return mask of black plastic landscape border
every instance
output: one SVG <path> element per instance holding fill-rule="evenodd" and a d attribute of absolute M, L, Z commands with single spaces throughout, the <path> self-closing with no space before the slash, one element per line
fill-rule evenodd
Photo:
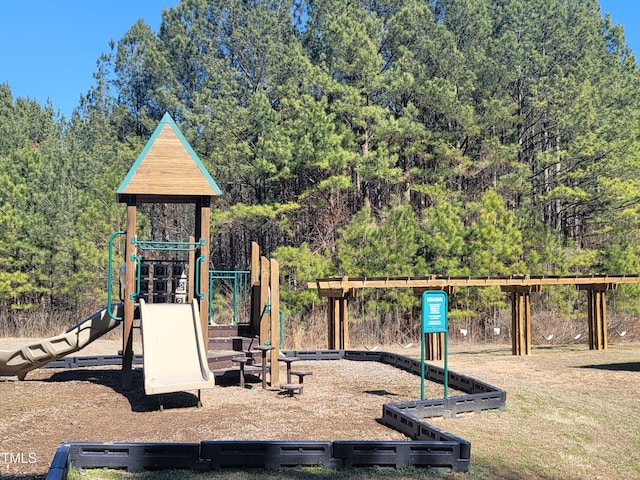
<path fill-rule="evenodd" d="M 92 356 L 77 356 L 65 357 L 51 362 L 39 368 L 56 369 L 69 369 L 90 367 L 103 366 L 118 366 L 122 365 L 122 355 L 96 355 Z M 143 355 L 138 354 L 133 356 L 133 365 L 143 365 Z"/>
<path fill-rule="evenodd" d="M 384 404 L 381 421 L 388 426 L 410 437 L 412 441 L 242 441 L 209 440 L 198 443 L 168 443 L 128 442 L 120 443 L 64 442 L 57 449 L 46 480 L 66 480 L 69 469 L 107 468 L 135 472 L 151 470 L 184 469 L 203 471 L 226 469 L 272 469 L 303 466 L 321 466 L 331 468 L 360 467 L 383 467 L 402 468 L 410 466 L 435 470 L 467 472 L 470 466 L 471 443 L 430 424 L 425 419 L 436 417 L 450 418 L 462 414 L 505 409 L 507 392 L 468 376 L 449 371 L 449 386 L 466 394 L 446 398 L 392 403 Z M 315 350 L 311 351 L 284 351 L 284 355 L 297 357 L 303 360 L 329 360 L 374 361 L 390 365 L 420 376 L 421 372 L 421 361 L 398 354 L 380 351 L 336 350 Z M 442 384 L 444 380 L 444 368 L 425 363 L 425 379 Z M 64 368 L 90 367 L 91 361 L 104 362 L 97 357 L 76 357 L 81 359 L 67 361 Z M 117 363 L 96 363 L 96 365 L 112 365 Z"/>

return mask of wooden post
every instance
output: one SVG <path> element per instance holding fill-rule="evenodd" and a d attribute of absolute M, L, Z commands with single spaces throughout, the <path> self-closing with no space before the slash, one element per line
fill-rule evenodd
<path fill-rule="evenodd" d="M 606 290 L 614 289 L 618 286 L 614 284 L 595 284 L 593 285 L 581 285 L 578 289 L 587 291 L 587 307 L 589 346 L 590 350 L 603 350 L 608 348 L 607 318 L 606 309 Z"/>
<path fill-rule="evenodd" d="M 270 280 L 269 282 L 271 291 L 270 308 L 270 345 L 274 348 L 270 351 L 271 357 L 271 383 L 272 387 L 279 384 L 279 366 L 278 362 L 280 349 L 280 325 L 279 286 L 279 263 L 274 259 L 270 259 Z"/>
<path fill-rule="evenodd" d="M 433 361 L 438 360 L 443 360 L 444 354 L 443 346 L 445 341 L 443 331 L 438 333 L 429 333 L 425 334 L 425 360 Z"/>
<path fill-rule="evenodd" d="M 208 296 L 209 288 L 210 239 L 210 227 L 211 209 L 210 204 L 212 200 L 208 197 L 202 197 L 196 205 L 196 237 L 204 244 L 199 249 L 199 255 L 202 259 L 199 268 L 200 278 L 196 280 L 199 285 L 199 291 L 203 296 L 199 299 L 200 317 L 201 327 L 204 345 L 208 346 L 208 320 L 209 300 Z"/>
<path fill-rule="evenodd" d="M 443 331 L 438 333 L 429 333 L 425 334 L 424 343 L 425 341 L 425 360 L 434 361 L 438 360 L 439 361 L 443 360 L 444 356 L 444 350 L 445 336 Z M 413 290 L 414 294 L 421 295 L 428 290 L 442 290 L 449 296 L 453 295 L 454 291 L 454 286 L 446 285 L 441 287 L 415 287 Z"/>
<path fill-rule="evenodd" d="M 255 242 L 251 242 L 251 249 L 250 280 L 250 292 L 251 296 L 250 301 L 250 320 L 252 335 L 260 335 L 260 321 L 262 308 L 261 304 L 260 289 L 260 266 L 259 245 Z M 263 345 L 262 341 L 259 345 Z"/>
<path fill-rule="evenodd" d="M 607 349 L 608 347 L 607 319 L 606 296 L 606 292 L 602 290 L 601 295 L 601 343 L 602 349 Z"/>
<path fill-rule="evenodd" d="M 188 282 L 187 303 L 191 303 L 194 297 L 195 285 L 195 262 L 196 254 L 195 250 L 188 251 Z M 189 236 L 189 242 L 192 243 L 196 242 L 194 236 Z"/>
<path fill-rule="evenodd" d="M 327 297 L 327 317 L 328 321 L 327 323 L 328 327 L 327 332 L 327 337 L 328 341 L 327 346 L 328 349 L 335 349 L 335 315 L 336 317 L 335 299 L 332 297 Z"/>
<path fill-rule="evenodd" d="M 343 342 L 341 339 L 341 334 L 342 332 L 341 327 L 344 322 L 341 305 L 342 297 L 328 297 L 328 316 L 329 322 L 328 335 L 328 349 L 341 349 Z"/>
<path fill-rule="evenodd" d="M 327 327 L 328 349 L 349 349 L 349 323 L 348 300 L 355 295 L 355 289 L 350 289 L 345 291 L 335 293 L 341 296 L 327 296 L 327 319 L 328 323 Z"/>
<path fill-rule="evenodd" d="M 540 292 L 541 285 L 528 285 L 526 286 L 505 286 L 501 287 L 502 291 L 511 293 L 512 315 L 512 330 L 511 334 L 512 340 L 512 354 L 519 356 L 530 355 L 532 342 L 531 333 L 531 309 L 530 294 L 533 292 Z"/>
<path fill-rule="evenodd" d="M 134 197 L 127 202 L 127 208 L 125 262 L 126 267 L 125 274 L 124 322 L 123 325 L 123 341 L 122 350 L 123 354 L 122 365 L 122 386 L 123 390 L 131 390 L 132 386 L 133 339 L 133 319 L 134 315 L 135 299 L 131 298 L 136 291 L 136 270 L 137 264 L 134 259 L 137 253 L 137 249 L 132 240 L 136 237 L 136 217 L 137 209 Z"/>
<path fill-rule="evenodd" d="M 260 280 L 260 297 L 259 302 L 260 310 L 259 337 L 260 345 L 265 345 L 265 343 L 269 341 L 269 326 L 270 328 L 269 315 L 265 312 L 265 307 L 269 302 L 269 260 L 265 257 L 261 257 Z"/>
<path fill-rule="evenodd" d="M 339 299 L 339 348 L 343 350 L 349 348 L 349 338 L 348 315 L 348 297 L 343 297 Z"/>
<path fill-rule="evenodd" d="M 259 245 L 255 242 L 251 242 L 251 259 L 250 276 L 251 286 L 254 286 L 258 284 L 260 280 L 260 266 Z"/>

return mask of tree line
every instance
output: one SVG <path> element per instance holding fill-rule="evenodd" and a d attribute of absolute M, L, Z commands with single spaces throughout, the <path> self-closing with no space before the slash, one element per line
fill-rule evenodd
<path fill-rule="evenodd" d="M 4 319 L 36 309 L 66 310 L 99 306 L 105 300 L 108 237 L 124 226 L 124 210 L 115 203 L 115 191 L 165 111 L 170 113 L 224 192 L 212 215 L 212 268 L 246 269 L 250 242 L 255 241 L 282 263 L 283 309 L 302 322 L 320 303 L 314 292 L 306 291 L 306 281 L 322 276 L 467 275 L 639 273 L 640 187 L 638 177 L 640 77 L 635 57 L 626 44 L 623 29 L 602 13 L 597 0 L 369 0 L 182 0 L 164 12 L 157 33 L 140 19 L 121 39 L 111 42 L 99 57 L 92 86 L 68 119 L 57 114 L 52 105 L 12 96 L 9 84 L 0 86 L 0 313 Z M 417 301 L 409 292 L 365 293 L 360 297 L 362 318 L 374 307 L 384 321 L 413 323 Z M 145 209 L 141 227 L 150 239 L 180 239 L 192 230 L 178 208 L 155 204 Z M 487 289 L 465 294 L 465 305 L 453 303 L 455 309 L 482 322 L 506 305 L 502 292 Z M 634 299 L 638 291 L 629 286 L 615 294 Z M 560 301 L 568 305 L 576 294 L 562 293 Z"/>

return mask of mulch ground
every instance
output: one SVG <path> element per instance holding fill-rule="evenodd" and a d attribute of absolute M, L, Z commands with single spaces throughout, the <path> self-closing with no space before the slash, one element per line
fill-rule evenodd
<path fill-rule="evenodd" d="M 379 423 L 384 403 L 420 398 L 420 381 L 416 376 L 384 364 L 337 360 L 333 361 L 301 361 L 296 363 L 296 369 L 312 370 L 313 374 L 304 379 L 304 394 L 290 397 L 275 389 L 262 390 L 260 379 L 253 377 L 245 388 L 239 387 L 237 374 L 225 379 L 215 388 L 202 391 L 203 408 L 197 408 L 196 391 L 164 395 L 164 411 L 159 411 L 159 397 L 144 395 L 142 369 L 134 370 L 134 388 L 127 392 L 122 392 L 120 367 L 96 367 L 80 369 L 40 369 L 29 373 L 24 381 L 4 380 L 0 384 L 0 475 L 45 475 L 58 445 L 64 441 L 120 442 L 125 441 L 156 442 L 196 442 L 213 439 L 240 440 L 298 440 L 391 439 L 410 440 L 403 435 Z M 119 348 L 119 342 L 99 340 L 77 354 L 113 354 Z M 442 397 L 442 386 L 427 382 L 427 398 Z M 0 348 L 5 349 L 22 345 L 25 340 L 0 338 Z M 3 452 L 9 452 L 8 461 L 3 461 Z M 281 366 L 281 379 L 286 377 Z"/>

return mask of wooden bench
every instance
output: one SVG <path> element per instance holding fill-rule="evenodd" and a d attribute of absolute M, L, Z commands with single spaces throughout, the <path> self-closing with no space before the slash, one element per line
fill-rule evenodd
<path fill-rule="evenodd" d="M 298 390 L 300 395 L 303 393 L 303 385 L 301 384 L 296 384 L 288 383 L 286 384 L 281 384 L 280 387 L 283 390 L 287 391 L 290 397 L 293 397 L 294 395 L 295 390 Z"/>

